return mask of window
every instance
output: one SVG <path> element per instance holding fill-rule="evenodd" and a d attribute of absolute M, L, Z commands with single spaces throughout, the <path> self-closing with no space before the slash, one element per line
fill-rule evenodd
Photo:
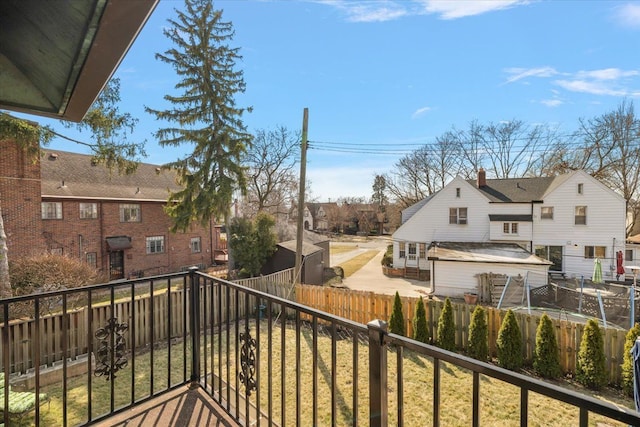
<path fill-rule="evenodd" d="M 579 183 L 577 186 L 577 190 L 578 194 L 583 194 L 583 183 Z"/>
<path fill-rule="evenodd" d="M 576 206 L 575 209 L 575 224 L 578 225 L 586 225 L 587 206 Z"/>
<path fill-rule="evenodd" d="M 400 242 L 399 245 L 399 258 L 405 258 L 406 254 L 405 249 L 405 244 L 404 242 Z"/>
<path fill-rule="evenodd" d="M 425 259 L 426 257 L 426 244 L 424 243 L 420 243 L 420 251 L 419 256 L 421 259 Z"/>
<path fill-rule="evenodd" d="M 80 218 L 83 219 L 94 219 L 98 218 L 97 207 L 97 203 L 80 203 L 79 206 Z"/>
<path fill-rule="evenodd" d="M 201 251 L 201 238 L 199 237 L 193 237 L 195 238 L 191 238 L 190 246 L 191 248 L 191 252 L 194 253 L 200 253 Z"/>
<path fill-rule="evenodd" d="M 503 224 L 503 233 L 506 234 L 518 234 L 518 223 L 510 223 L 506 222 L 504 223 Z"/>
<path fill-rule="evenodd" d="M 450 224 L 467 224 L 467 208 L 450 208 L 449 221 Z"/>
<path fill-rule="evenodd" d="M 86 263 L 89 265 L 94 268 L 97 268 L 97 256 L 96 252 L 90 252 L 86 253 Z"/>
<path fill-rule="evenodd" d="M 164 253 L 164 236 L 153 236 L 146 238 L 146 250 L 147 254 Z"/>
<path fill-rule="evenodd" d="M 53 255 L 58 255 L 62 256 L 63 254 L 63 248 L 59 248 L 61 247 L 57 248 L 52 248 L 50 249 L 50 253 Z"/>
<path fill-rule="evenodd" d="M 625 261 L 633 261 L 633 250 L 625 250 Z"/>
<path fill-rule="evenodd" d="M 460 188 L 456 188 L 456 197 L 459 198 L 461 193 L 461 192 Z"/>
<path fill-rule="evenodd" d="M 535 246 L 535 255 L 550 261 L 554 264 L 549 267 L 549 271 L 563 271 L 563 246 Z"/>
<path fill-rule="evenodd" d="M 140 204 L 120 204 L 120 222 L 141 222 L 140 208 Z"/>
<path fill-rule="evenodd" d="M 511 234 L 518 234 L 518 223 L 512 223 L 511 226 Z"/>
<path fill-rule="evenodd" d="M 552 207 L 542 207 L 541 210 L 541 219 L 553 219 L 554 208 Z"/>
<path fill-rule="evenodd" d="M 62 219 L 62 202 L 41 202 L 41 211 L 42 219 Z"/>
<path fill-rule="evenodd" d="M 606 247 L 604 246 L 585 246 L 584 254 L 584 258 L 591 258 L 589 259 L 597 258 L 601 258 L 601 259 L 605 258 L 606 254 Z"/>

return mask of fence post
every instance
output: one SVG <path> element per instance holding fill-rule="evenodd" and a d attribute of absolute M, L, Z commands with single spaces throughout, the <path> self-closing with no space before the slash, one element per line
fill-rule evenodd
<path fill-rule="evenodd" d="M 200 306 L 199 283 L 199 276 L 195 273 L 198 271 L 198 267 L 194 266 L 189 268 L 190 289 L 191 295 L 190 301 L 191 305 L 190 327 L 192 346 L 192 355 L 191 377 L 190 379 L 192 382 L 199 381 L 200 373 L 200 347 L 199 343 L 200 335 Z"/>
<path fill-rule="evenodd" d="M 387 330 L 388 326 L 386 322 L 381 320 L 373 320 L 367 324 L 369 340 L 369 373 L 370 427 L 386 427 L 388 424 L 387 369 L 387 349 L 384 339 L 387 334 Z"/>

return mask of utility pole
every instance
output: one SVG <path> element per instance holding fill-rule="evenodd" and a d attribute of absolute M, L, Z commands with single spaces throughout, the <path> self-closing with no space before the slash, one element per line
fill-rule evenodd
<path fill-rule="evenodd" d="M 299 192 L 297 212 L 297 230 L 296 251 L 294 275 L 296 284 L 300 283 L 301 275 L 302 257 L 303 235 L 304 226 L 303 225 L 303 218 L 305 193 L 306 173 L 306 158 L 307 144 L 308 122 L 308 108 L 304 108 L 303 117 L 301 148 L 300 179 L 299 188 Z"/>

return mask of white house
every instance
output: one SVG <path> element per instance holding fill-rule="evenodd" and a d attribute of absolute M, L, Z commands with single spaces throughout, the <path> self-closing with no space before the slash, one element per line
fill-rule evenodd
<path fill-rule="evenodd" d="M 433 262 L 428 259 L 427 252 L 434 242 L 475 242 L 514 243 L 542 258 L 552 262 L 548 270 L 571 277 L 591 277 L 595 258 L 601 259 L 605 278 L 615 277 L 615 253 L 625 249 L 625 221 L 626 203 L 622 197 L 582 170 L 555 177 L 498 179 L 486 179 L 486 171 L 479 169 L 477 181 L 457 177 L 437 193 L 403 212 L 403 225 L 393 234 L 394 268 L 405 269 L 406 274 L 414 274 L 418 270 L 432 270 Z"/>

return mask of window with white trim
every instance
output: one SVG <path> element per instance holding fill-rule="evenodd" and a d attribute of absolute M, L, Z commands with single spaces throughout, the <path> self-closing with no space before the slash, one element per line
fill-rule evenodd
<path fill-rule="evenodd" d="M 506 222 L 504 223 L 503 224 L 503 233 L 506 234 L 518 234 L 518 223 L 510 223 Z"/>
<path fill-rule="evenodd" d="M 421 259 L 425 259 L 426 257 L 426 243 L 420 243 L 419 252 L 419 256 Z"/>
<path fill-rule="evenodd" d="M 541 219 L 553 219 L 554 209 L 555 208 L 548 206 L 544 207 L 541 207 Z"/>
<path fill-rule="evenodd" d="M 575 224 L 578 225 L 586 225 L 587 219 L 587 207 L 585 206 L 576 206 L 575 209 Z"/>
<path fill-rule="evenodd" d="M 191 252 L 194 253 L 200 253 L 202 249 L 201 248 L 201 238 L 199 237 L 193 237 L 190 242 Z"/>
<path fill-rule="evenodd" d="M 97 203 L 79 203 L 79 211 L 80 219 L 97 219 L 98 217 Z"/>
<path fill-rule="evenodd" d="M 87 252 L 86 255 L 86 263 L 92 267 L 95 268 L 97 268 L 97 253 L 95 252 Z"/>
<path fill-rule="evenodd" d="M 149 254 L 164 253 L 164 236 L 152 236 L 146 238 L 146 253 Z"/>
<path fill-rule="evenodd" d="M 62 202 L 41 202 L 41 214 L 42 219 L 62 219 Z"/>
<path fill-rule="evenodd" d="M 466 207 L 462 208 L 450 208 L 449 219 L 449 224 L 467 224 L 467 209 Z"/>
<path fill-rule="evenodd" d="M 417 251 L 417 247 L 416 243 L 409 243 L 408 246 L 408 259 L 411 260 L 415 260 L 416 258 Z"/>
<path fill-rule="evenodd" d="M 120 222 L 141 222 L 140 205 L 138 204 L 120 204 L 119 208 L 120 212 Z"/>
<path fill-rule="evenodd" d="M 606 247 L 604 246 L 585 246 L 584 254 L 584 258 L 591 259 L 595 258 L 599 258 L 602 259 L 606 257 Z"/>
<path fill-rule="evenodd" d="M 399 245 L 399 258 L 405 258 L 406 254 L 405 248 L 405 244 L 404 242 L 400 242 Z"/>

